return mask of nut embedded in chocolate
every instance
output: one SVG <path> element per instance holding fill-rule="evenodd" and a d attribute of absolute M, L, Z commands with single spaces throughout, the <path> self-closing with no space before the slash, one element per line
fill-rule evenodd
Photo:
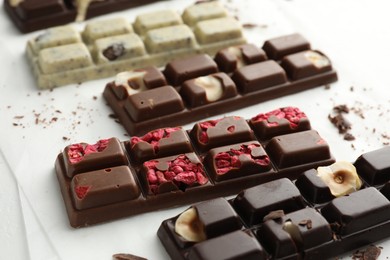
<path fill-rule="evenodd" d="M 198 242 L 206 240 L 206 236 L 203 225 L 200 221 L 197 213 L 195 209 L 191 207 L 191 208 L 185 211 L 181 214 L 180 214 L 175 223 L 175 232 L 184 238 L 185 240 L 193 242 Z"/>
<path fill-rule="evenodd" d="M 110 46 L 103 51 L 103 55 L 109 60 L 111 61 L 115 60 L 119 57 L 123 55 L 125 53 L 124 51 L 125 49 L 123 44 L 114 44 Z"/>

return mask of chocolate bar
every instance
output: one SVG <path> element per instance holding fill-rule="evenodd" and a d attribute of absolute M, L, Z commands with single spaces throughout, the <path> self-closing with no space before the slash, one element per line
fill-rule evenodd
<path fill-rule="evenodd" d="M 224 7 L 215 1 L 193 5 L 185 9 L 182 15 L 172 10 L 164 10 L 138 15 L 131 25 L 127 19 L 119 17 L 103 20 L 89 21 L 81 32 L 71 25 L 67 25 L 50 28 L 40 35 L 27 42 L 27 57 L 32 67 L 39 88 L 47 89 L 73 83 L 78 83 L 90 80 L 113 76 L 122 71 L 150 66 L 163 66 L 172 59 L 198 53 L 205 53 L 213 55 L 219 50 L 225 47 L 245 43 L 240 23 L 234 18 L 228 14 Z"/>
<path fill-rule="evenodd" d="M 261 49 L 252 44 L 245 44 L 220 50 L 213 59 L 209 56 L 200 54 L 184 58 L 176 59 L 168 63 L 162 71 L 155 67 L 151 67 L 119 73 L 114 81 L 107 84 L 103 94 L 108 103 L 126 130 L 130 135 L 141 134 L 160 127 L 181 125 L 215 115 L 231 111 L 261 102 L 333 82 L 337 80 L 337 74 L 332 68 L 330 61 L 323 53 L 311 50 L 309 42 L 299 34 L 292 34 L 268 40 Z M 150 77 L 160 83 L 151 84 Z"/>
<path fill-rule="evenodd" d="M 177 216 L 163 221 L 158 230 L 157 234 L 170 257 L 174 259 L 203 260 L 214 259 L 331 259 L 363 246 L 367 246 L 380 240 L 390 236 L 390 161 L 385 159 L 390 155 L 390 147 L 385 147 L 362 155 L 353 163 L 337 162 L 329 166 L 314 168 L 306 171 L 294 181 L 283 178 L 258 185 L 244 190 L 232 199 L 218 198 L 195 204 Z M 362 183 L 343 195 L 333 196 L 335 190 L 348 188 L 351 184 Z"/>
<path fill-rule="evenodd" d="M 78 0 L 74 1 L 68 0 L 4 0 L 4 8 L 7 13 L 19 30 L 24 33 L 30 32 L 41 29 L 62 25 L 76 21 L 80 21 L 108 13 L 122 10 L 156 2 L 158 0 L 130 0 Z"/>
<path fill-rule="evenodd" d="M 217 197 L 235 194 L 246 187 L 285 177 L 295 179 L 308 169 L 322 165 L 328 165 L 334 162 L 328 145 L 315 130 L 311 129 L 310 122 L 304 113 L 297 108 L 287 107 L 266 113 L 262 113 L 248 120 L 234 116 L 196 123 L 192 129 L 186 130 L 180 127 L 171 127 L 154 130 L 142 136 L 134 136 L 122 142 L 115 138 L 101 140 L 94 144 L 81 143 L 69 145 L 57 157 L 55 168 L 71 226 L 81 227 L 142 213 L 195 202 Z"/>

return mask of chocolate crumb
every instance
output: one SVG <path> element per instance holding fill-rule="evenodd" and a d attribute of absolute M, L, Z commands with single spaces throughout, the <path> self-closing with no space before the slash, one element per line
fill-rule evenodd
<path fill-rule="evenodd" d="M 326 90 L 327 90 L 331 89 L 331 85 L 329 84 L 327 84 L 324 86 Z"/>
<path fill-rule="evenodd" d="M 148 260 L 145 258 L 130 254 L 118 253 L 120 254 L 115 254 L 113 255 L 113 259 L 118 260 Z"/>
<path fill-rule="evenodd" d="M 354 86 L 351 86 L 350 89 L 351 92 L 355 91 L 354 90 Z"/>
<path fill-rule="evenodd" d="M 381 247 L 378 247 L 374 245 L 371 245 L 365 249 L 361 250 L 358 250 L 353 254 L 352 259 L 357 260 L 374 260 L 378 259 L 378 258 L 381 253 Z"/>
<path fill-rule="evenodd" d="M 352 141 L 356 139 L 354 135 L 353 137 L 353 135 L 349 133 L 345 133 L 344 138 L 344 140 L 348 141 Z"/>
<path fill-rule="evenodd" d="M 341 104 L 343 105 L 338 105 L 333 107 L 333 110 L 338 113 L 349 113 L 350 110 L 347 105 Z"/>
<path fill-rule="evenodd" d="M 285 215 L 283 210 L 275 210 L 270 212 L 263 218 L 263 222 L 267 221 L 268 220 L 273 220 L 278 219 L 284 216 Z"/>
<path fill-rule="evenodd" d="M 23 116 L 14 116 L 14 119 L 23 119 L 25 117 Z"/>
<path fill-rule="evenodd" d="M 13 122 L 13 126 L 18 126 L 20 124 L 14 123 Z"/>
<path fill-rule="evenodd" d="M 70 139 L 70 138 L 65 136 L 64 136 L 61 138 L 65 141 L 71 140 Z"/>
<path fill-rule="evenodd" d="M 97 96 L 93 96 L 93 100 L 97 100 L 99 98 Z"/>
<path fill-rule="evenodd" d="M 244 29 L 245 28 L 250 29 L 258 27 L 259 28 L 266 28 L 269 26 L 265 24 L 248 23 L 243 23 L 242 25 Z"/>
<path fill-rule="evenodd" d="M 119 118 L 114 114 L 109 114 L 109 116 L 108 114 L 109 118 L 115 119 Z"/>
<path fill-rule="evenodd" d="M 346 133 L 350 128 L 351 130 L 351 125 L 340 112 L 339 114 L 338 114 L 334 116 L 328 115 L 328 118 L 333 125 L 336 126 L 341 134 Z"/>

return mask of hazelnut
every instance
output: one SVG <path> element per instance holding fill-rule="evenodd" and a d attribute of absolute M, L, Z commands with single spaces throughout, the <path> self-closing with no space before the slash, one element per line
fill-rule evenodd
<path fill-rule="evenodd" d="M 346 195 L 360 189 L 362 185 L 362 182 L 357 174 L 356 169 L 353 164 L 343 161 L 339 161 L 329 166 L 321 167 L 317 167 L 317 175 L 326 183 L 330 190 L 333 196 L 338 197 Z"/>
<path fill-rule="evenodd" d="M 306 51 L 304 55 L 306 59 L 308 59 L 315 67 L 320 68 L 331 65 L 329 59 L 325 56 L 317 52 L 313 51 Z"/>
<path fill-rule="evenodd" d="M 205 91 L 207 100 L 211 102 L 215 101 L 221 98 L 223 93 L 223 88 L 221 82 L 216 78 L 212 76 L 206 76 L 202 77 L 199 77 L 195 79 L 195 84 L 200 87 L 202 87 Z"/>
<path fill-rule="evenodd" d="M 236 57 L 236 69 L 238 69 L 246 65 L 245 64 L 242 54 L 242 50 L 238 47 L 229 47 L 227 50 L 228 52 Z"/>
<path fill-rule="evenodd" d="M 200 221 L 197 214 L 196 210 L 194 208 L 190 208 L 181 214 L 180 214 L 175 223 L 175 232 L 185 239 L 186 241 L 197 242 L 203 241 L 206 240 L 206 234 L 205 234 L 203 225 Z"/>
<path fill-rule="evenodd" d="M 292 220 L 287 220 L 283 225 L 283 230 L 287 232 L 295 243 L 299 245 L 303 243 L 303 241 L 301 233 L 298 226 L 291 221 Z"/>

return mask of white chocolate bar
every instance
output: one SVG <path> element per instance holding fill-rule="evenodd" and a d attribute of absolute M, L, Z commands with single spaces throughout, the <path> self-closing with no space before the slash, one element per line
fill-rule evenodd
<path fill-rule="evenodd" d="M 227 16 L 226 10 L 217 2 L 199 4 L 189 7 L 184 11 L 182 16 L 171 10 L 161 11 L 139 15 L 133 24 L 123 18 L 116 18 L 89 22 L 81 32 L 71 25 L 57 27 L 49 29 L 41 35 L 29 41 L 27 45 L 27 56 L 33 70 L 39 88 L 46 89 L 74 83 L 78 83 L 96 79 L 114 76 L 119 72 L 153 65 L 162 66 L 173 59 L 199 53 L 214 55 L 218 50 L 230 46 L 238 45 L 246 42 L 242 33 L 242 27 L 236 19 Z"/>

